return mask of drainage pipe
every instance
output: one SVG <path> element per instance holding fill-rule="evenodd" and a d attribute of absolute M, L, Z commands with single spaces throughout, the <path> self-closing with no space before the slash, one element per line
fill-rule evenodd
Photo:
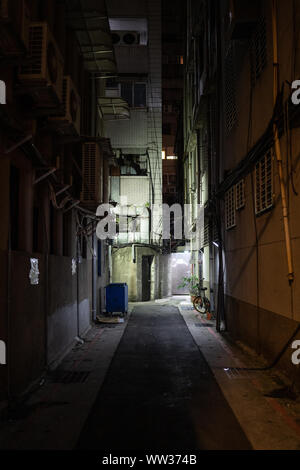
<path fill-rule="evenodd" d="M 274 144 L 279 176 L 282 205 L 285 239 L 286 251 L 288 267 L 288 280 L 290 285 L 292 285 L 294 278 L 294 274 L 292 254 L 291 240 L 289 218 L 288 212 L 286 191 L 283 173 L 283 164 L 277 123 L 274 122 L 273 130 L 274 134 Z M 273 60 L 274 70 L 273 89 L 274 107 L 276 104 L 278 92 L 279 78 L 278 48 L 277 12 L 277 0 L 272 0 L 272 15 L 273 37 Z"/>

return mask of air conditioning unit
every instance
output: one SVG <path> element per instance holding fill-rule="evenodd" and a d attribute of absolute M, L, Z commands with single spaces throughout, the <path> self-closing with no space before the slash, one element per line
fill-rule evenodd
<path fill-rule="evenodd" d="M 140 33 L 135 31 L 113 31 L 112 34 L 112 40 L 114 45 L 116 46 L 123 45 L 121 46 L 126 46 L 139 45 L 140 43 Z"/>
<path fill-rule="evenodd" d="M 23 55 L 27 52 L 29 35 L 30 15 L 26 0 L 20 0 L 16 3 L 8 0 L 0 0 L 0 52 L 3 57 L 15 57 Z"/>
<path fill-rule="evenodd" d="M 243 0 L 230 0 L 229 5 L 229 39 L 235 40 L 248 39 L 251 37 L 253 30 L 259 19 L 260 15 L 260 0 L 251 0 L 251 2 Z"/>
<path fill-rule="evenodd" d="M 82 145 L 82 181 L 81 202 L 86 208 L 92 211 L 96 211 L 97 207 L 103 202 L 103 157 L 99 146 L 97 142 L 87 142 Z"/>
<path fill-rule="evenodd" d="M 30 24 L 29 29 L 28 51 L 30 56 L 27 64 L 20 68 L 19 78 L 21 85 L 34 95 L 36 102 L 36 108 L 46 109 L 55 108 L 62 102 L 63 80 L 63 67 L 64 63 L 63 58 L 50 30 L 49 25 L 45 22 L 35 22 Z"/>
<path fill-rule="evenodd" d="M 70 76 L 64 76 L 63 81 L 62 103 L 63 111 L 63 115 L 59 116 L 51 117 L 49 120 L 61 134 L 66 135 L 80 135 L 81 109 L 81 100 L 76 88 Z"/>

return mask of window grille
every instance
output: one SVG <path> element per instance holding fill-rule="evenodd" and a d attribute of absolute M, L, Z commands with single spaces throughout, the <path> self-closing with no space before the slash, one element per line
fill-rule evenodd
<path fill-rule="evenodd" d="M 235 186 L 232 187 L 232 188 L 228 190 L 225 196 L 225 224 L 226 230 L 228 230 L 235 227 L 236 225 L 236 214 L 235 193 Z"/>
<path fill-rule="evenodd" d="M 243 178 L 239 183 L 236 184 L 236 210 L 239 210 L 245 207 L 245 182 Z"/>
<path fill-rule="evenodd" d="M 232 44 L 228 50 L 225 62 L 225 107 L 226 131 L 228 135 L 232 130 L 236 124 L 237 120 L 236 94 L 236 76 L 235 71 L 234 52 L 234 48 Z"/>
<path fill-rule="evenodd" d="M 262 74 L 267 64 L 267 36 L 266 21 L 265 17 L 262 17 L 255 31 L 252 39 L 251 48 L 251 73 L 252 85 L 254 86 Z"/>
<path fill-rule="evenodd" d="M 204 234 L 203 247 L 209 246 L 210 232 L 210 224 L 208 223 L 206 223 L 204 227 Z"/>
<path fill-rule="evenodd" d="M 271 151 L 270 151 L 256 164 L 255 171 L 255 209 L 256 215 L 258 215 L 269 209 L 273 206 L 273 161 Z"/>

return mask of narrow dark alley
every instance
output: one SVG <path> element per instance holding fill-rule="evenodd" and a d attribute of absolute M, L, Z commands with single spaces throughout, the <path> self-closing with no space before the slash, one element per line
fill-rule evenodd
<path fill-rule="evenodd" d="M 204 454 L 260 455 L 256 451 L 300 451 L 300 0 L 45 0 L 0 0 L 0 456 L 24 456 L 43 455 L 40 466 L 58 454 L 89 468 L 89 458 L 99 465 L 138 466 L 149 455 L 159 460 L 147 464 L 202 466 Z"/>
<path fill-rule="evenodd" d="M 170 306 L 145 305 L 134 308 L 124 335 L 116 352 L 107 376 L 79 439 L 78 449 L 95 449 L 101 448 L 142 450 L 147 449 L 169 449 L 244 450 L 252 448 L 237 420 L 225 399 L 205 359 L 197 346 L 177 308 Z"/>

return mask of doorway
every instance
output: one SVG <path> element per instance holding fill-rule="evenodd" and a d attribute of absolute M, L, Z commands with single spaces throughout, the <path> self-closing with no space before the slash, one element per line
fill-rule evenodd
<path fill-rule="evenodd" d="M 151 297 L 151 268 L 154 256 L 142 256 L 142 301 L 150 301 Z"/>

